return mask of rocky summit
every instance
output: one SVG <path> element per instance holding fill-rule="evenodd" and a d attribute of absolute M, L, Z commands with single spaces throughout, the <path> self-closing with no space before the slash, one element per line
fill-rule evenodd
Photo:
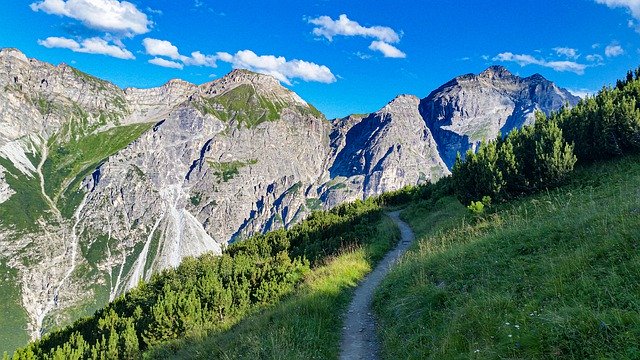
<path fill-rule="evenodd" d="M 198 86 L 177 79 L 154 89 L 123 89 L 63 64 L 55 66 L 29 58 L 16 49 L 0 50 L 0 276 L 1 312 L 15 314 L 10 321 L 0 321 L 0 334 L 26 329 L 20 336 L 36 338 L 54 326 L 67 323 L 94 310 L 163 268 L 176 266 L 182 258 L 209 252 L 220 253 L 226 244 L 258 232 L 287 227 L 313 211 L 411 185 L 433 181 L 448 174 L 457 153 L 476 148 L 480 142 L 532 122 L 536 109 L 548 113 L 579 99 L 537 74 L 523 79 L 500 67 L 492 67 L 477 75 L 470 74 L 455 78 L 423 99 L 401 94 L 377 112 L 328 121 L 319 111 L 270 76 L 238 69 L 218 80 Z"/>

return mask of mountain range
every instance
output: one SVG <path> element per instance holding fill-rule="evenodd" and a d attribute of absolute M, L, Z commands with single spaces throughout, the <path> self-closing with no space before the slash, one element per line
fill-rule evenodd
<path fill-rule="evenodd" d="M 229 242 L 238 241 L 251 234 L 291 226 L 314 210 L 327 209 L 344 202 L 435 180 L 449 174 L 457 154 L 476 149 L 480 142 L 532 122 L 536 111 L 549 113 L 580 99 L 537 74 L 523 78 L 509 73 L 504 67 L 492 66 L 481 73 L 458 76 L 422 98 L 401 94 L 375 113 L 331 120 L 271 76 L 238 69 L 217 80 L 199 86 L 175 79 L 155 89 L 123 89 L 64 64 L 56 66 L 30 58 L 14 48 L 0 50 L 0 271 L 0 337 L 17 336 L 36 338 L 54 326 L 65 324 L 95 310 L 161 269 L 178 265 L 182 258 L 209 252 L 220 253 Z M 27 329 L 16 336 L 16 328 Z"/>

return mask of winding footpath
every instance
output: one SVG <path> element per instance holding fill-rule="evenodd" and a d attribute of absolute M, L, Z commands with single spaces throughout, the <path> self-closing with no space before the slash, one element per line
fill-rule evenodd
<path fill-rule="evenodd" d="M 340 360 L 374 360 L 379 358 L 379 345 L 376 333 L 376 324 L 371 307 L 374 292 L 382 280 L 414 241 L 414 235 L 408 224 L 399 219 L 400 210 L 387 214 L 401 230 L 401 238 L 397 246 L 384 257 L 373 271 L 364 278 L 355 291 L 354 297 L 349 307 L 345 317 L 342 333 L 340 355 Z"/>

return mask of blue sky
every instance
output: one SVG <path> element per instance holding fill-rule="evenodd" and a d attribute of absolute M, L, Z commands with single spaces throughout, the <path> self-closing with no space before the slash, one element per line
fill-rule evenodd
<path fill-rule="evenodd" d="M 511 0 L 500 1 L 428 0 L 365 1 L 357 0 L 304 0 L 221 1 L 215 0 L 18 0 L 4 1 L 0 15 L 0 47 L 17 47 L 31 57 L 56 64 L 64 62 L 123 87 L 156 87 L 175 77 L 199 84 L 221 77 L 237 66 L 272 74 L 331 118 L 376 111 L 397 95 L 407 93 L 423 97 L 443 83 L 458 75 L 481 71 L 491 64 L 502 64 L 514 73 L 525 76 L 538 73 L 575 92 L 592 92 L 622 76 L 640 63 L 640 0 L 565 0 L 561 1 Z"/>

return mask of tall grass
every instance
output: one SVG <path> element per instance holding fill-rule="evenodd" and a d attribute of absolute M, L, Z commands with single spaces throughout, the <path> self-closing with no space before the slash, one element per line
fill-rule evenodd
<path fill-rule="evenodd" d="M 385 359 L 447 359 L 460 358 L 483 359 L 509 358 L 528 359 L 575 358 L 640 358 L 640 235 L 640 157 L 628 158 L 580 169 L 574 174 L 570 184 L 560 189 L 509 203 L 481 217 L 470 216 L 450 197 L 430 207 L 415 204 L 403 214 L 416 231 L 421 240 L 384 282 L 376 295 L 375 308 L 381 319 L 380 331 Z"/>

